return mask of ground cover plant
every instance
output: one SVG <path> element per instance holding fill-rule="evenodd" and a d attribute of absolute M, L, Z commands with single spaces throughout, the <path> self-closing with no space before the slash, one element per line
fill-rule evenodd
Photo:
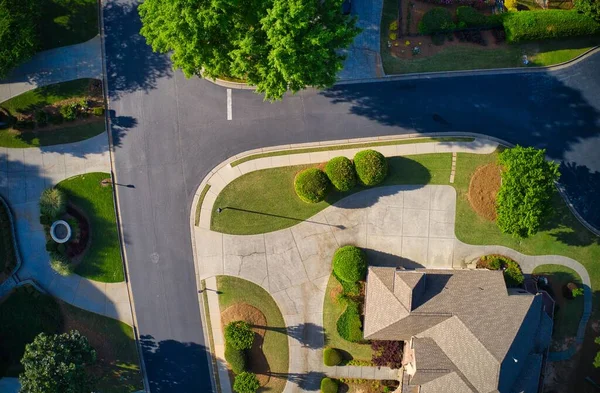
<path fill-rule="evenodd" d="M 274 393 L 281 393 L 285 386 L 289 360 L 288 339 L 286 332 L 286 326 L 281 312 L 272 297 L 261 287 L 248 281 L 239 278 L 228 276 L 217 276 L 217 287 L 219 292 L 219 305 L 222 312 L 233 306 L 247 304 L 259 310 L 264 316 L 268 328 L 264 330 L 264 337 L 261 349 L 267 362 L 270 374 L 282 376 L 280 377 L 272 376 L 268 378 L 268 382 L 263 388 Z M 247 356 L 245 365 L 247 370 L 252 369 L 252 359 Z M 265 375 L 258 375 L 259 379 L 264 379 Z"/>
<path fill-rule="evenodd" d="M 104 104 L 101 81 L 93 79 L 80 79 L 72 81 L 40 87 L 17 96 L 0 104 L 0 122 L 8 123 L 8 127 L 0 130 L 0 146 L 16 148 L 38 147 L 80 141 L 104 132 Z"/>
<path fill-rule="evenodd" d="M 374 352 L 373 351 L 372 363 L 379 367 L 389 367 L 394 369 L 398 369 L 402 367 L 402 361 L 404 345 L 404 341 L 372 341 L 371 346 Z"/>
<path fill-rule="evenodd" d="M 90 226 L 90 242 L 89 246 L 75 270 L 77 274 L 96 281 L 107 282 L 122 282 L 124 278 L 116 220 L 110 174 L 106 173 L 88 173 L 61 181 L 56 188 L 66 194 L 69 201 L 83 213 Z M 109 180 L 107 183 L 102 180 Z"/>
<path fill-rule="evenodd" d="M 90 369 L 97 391 L 109 393 L 129 393 L 142 389 L 142 383 L 135 341 L 132 328 L 119 321 L 80 309 L 40 293 L 29 285 L 19 288 L 0 304 L 0 351 L 3 355 L 0 359 L 0 376 L 16 377 L 24 370 L 20 362 L 25 350 L 25 345 L 32 342 L 39 333 L 56 334 L 77 330 L 89 340 L 97 355 L 97 361 Z"/>

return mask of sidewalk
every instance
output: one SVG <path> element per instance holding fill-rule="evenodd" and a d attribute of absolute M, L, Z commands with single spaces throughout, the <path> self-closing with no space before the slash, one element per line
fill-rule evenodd
<path fill-rule="evenodd" d="M 40 86 L 83 78 L 94 78 L 101 79 L 102 71 L 101 43 L 100 35 L 86 42 L 70 46 L 61 47 L 36 54 L 32 59 L 13 70 L 8 77 L 0 81 L 0 103 L 13 97 Z"/>
<path fill-rule="evenodd" d="M 39 197 L 44 189 L 55 185 L 66 178 L 90 172 L 110 172 L 110 165 L 107 134 L 103 133 L 95 137 L 71 144 L 22 149 L 0 148 L 0 192 L 8 202 L 14 214 L 17 239 L 21 250 L 22 266 L 17 273 L 20 280 L 33 279 L 43 288 L 58 298 L 83 309 L 120 320 L 131 325 L 132 320 L 126 283 L 103 283 L 92 281 L 74 274 L 67 277 L 60 276 L 52 270 L 49 264 L 49 257 L 45 249 L 45 236 L 39 220 Z"/>

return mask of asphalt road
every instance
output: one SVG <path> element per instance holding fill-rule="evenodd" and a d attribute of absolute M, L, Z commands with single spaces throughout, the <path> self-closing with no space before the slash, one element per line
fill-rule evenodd
<path fill-rule="evenodd" d="M 204 176 L 222 160 L 246 150 L 271 145 L 418 132 L 463 131 L 482 133 L 502 138 L 510 142 L 547 148 L 550 157 L 571 162 L 562 175 L 571 195 L 578 198 L 580 210 L 589 220 L 600 224 L 599 212 L 588 208 L 600 189 L 599 171 L 600 163 L 600 54 L 561 72 L 535 74 L 444 78 L 398 82 L 342 85 L 324 92 L 308 90 L 273 104 L 264 102 L 261 97 L 249 91 L 232 91 L 232 120 L 227 120 L 226 90 L 199 78 L 186 79 L 181 73 L 172 71 L 167 57 L 154 54 L 137 33 L 140 27 L 134 0 L 109 0 L 104 7 L 108 80 L 115 146 L 115 170 L 120 184 L 132 184 L 135 188 L 121 187 L 118 192 L 131 285 L 147 374 L 152 392 L 210 392 L 211 388 L 196 290 L 195 275 L 189 229 L 189 216 L 193 195 Z"/>

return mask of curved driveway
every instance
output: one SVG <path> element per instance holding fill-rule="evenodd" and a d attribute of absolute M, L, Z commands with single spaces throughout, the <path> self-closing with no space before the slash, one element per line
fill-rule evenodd
<path fill-rule="evenodd" d="M 572 195 L 586 195 L 580 185 L 593 189 L 597 176 L 585 171 L 589 169 L 599 170 L 600 124 L 600 53 L 570 68 L 552 73 L 445 78 L 337 86 L 326 92 L 307 90 L 274 104 L 264 103 L 261 97 L 250 91 L 232 91 L 232 120 L 227 120 L 227 90 L 197 78 L 187 79 L 179 72 L 173 72 L 166 57 L 153 54 L 138 33 L 140 25 L 135 0 L 109 0 L 104 6 L 108 84 L 113 121 L 115 171 L 120 184 L 132 184 L 136 188 L 120 187 L 118 193 L 129 272 L 146 369 L 152 392 L 211 392 L 197 297 L 189 225 L 191 203 L 198 184 L 215 165 L 240 152 L 265 146 L 370 136 L 419 132 L 464 131 L 484 133 L 516 143 L 546 147 L 551 157 L 573 161 L 572 169 L 578 182 L 566 183 Z"/>

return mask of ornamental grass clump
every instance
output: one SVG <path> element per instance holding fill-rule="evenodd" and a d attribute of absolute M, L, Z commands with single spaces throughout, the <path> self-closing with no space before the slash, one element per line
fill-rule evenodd
<path fill-rule="evenodd" d="M 67 201 L 66 195 L 58 189 L 54 188 L 48 188 L 43 191 L 39 201 L 40 211 L 43 216 L 46 216 L 53 220 L 57 218 L 61 215 L 65 213 L 66 209 Z"/>

